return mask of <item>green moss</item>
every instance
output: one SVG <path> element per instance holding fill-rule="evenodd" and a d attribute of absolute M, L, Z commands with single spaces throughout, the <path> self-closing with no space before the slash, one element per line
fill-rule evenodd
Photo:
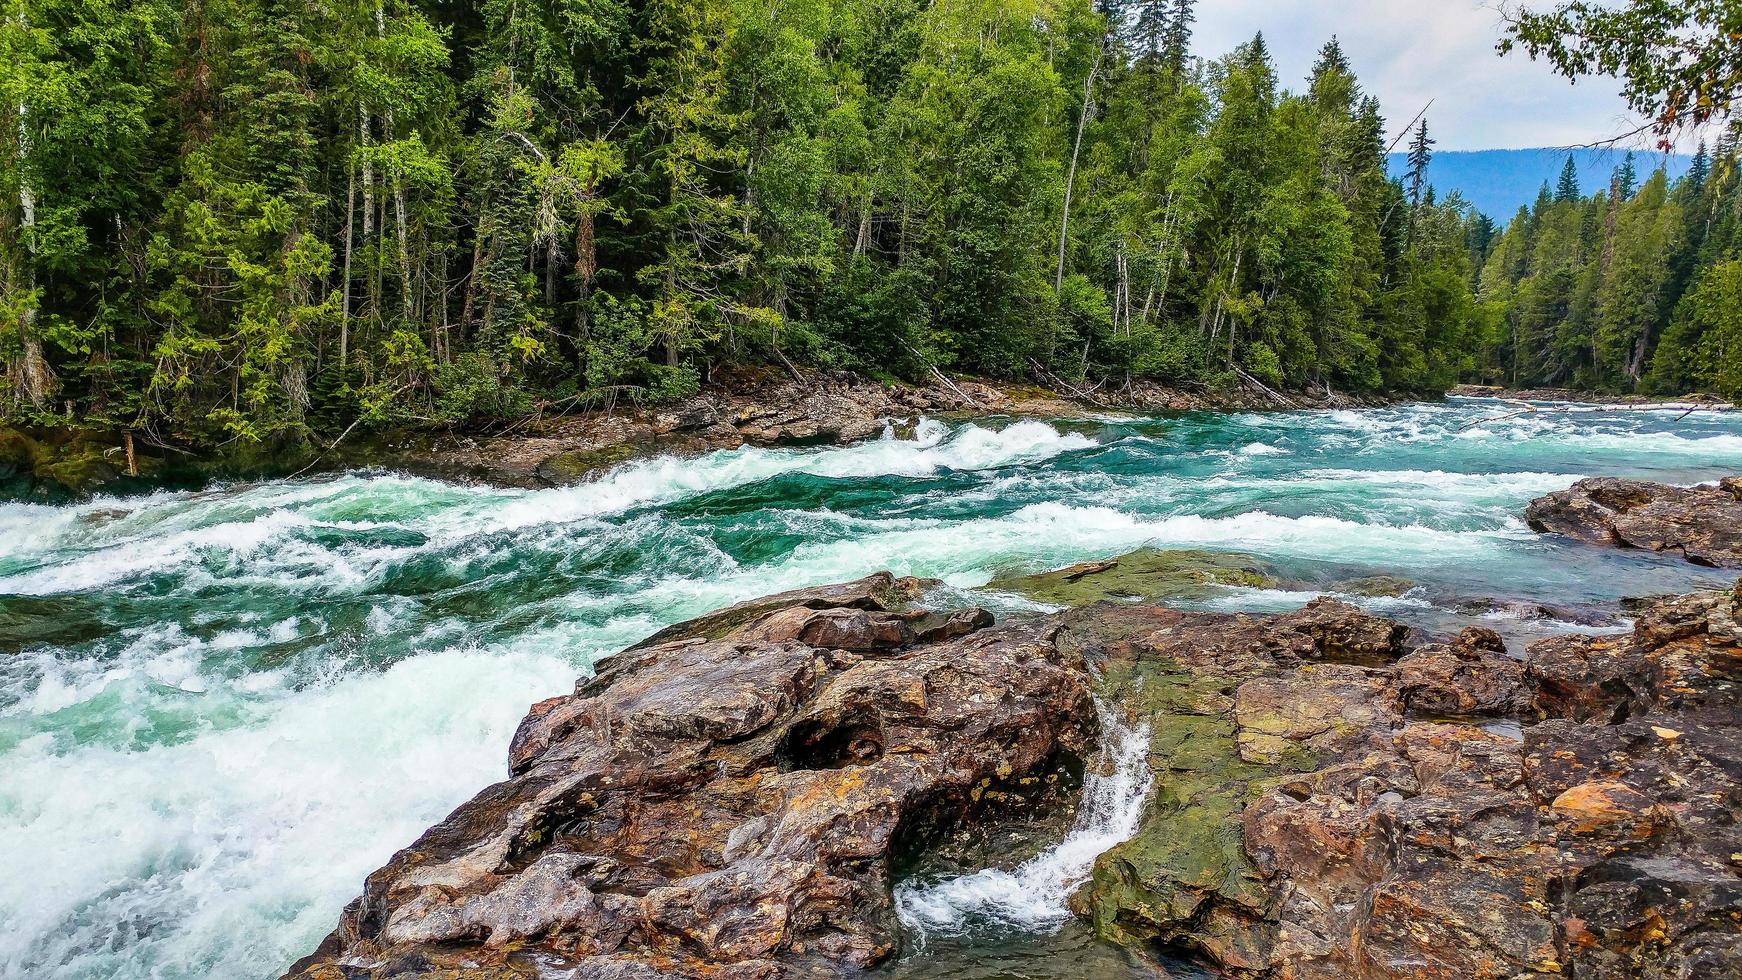
<path fill-rule="evenodd" d="M 1336 590 L 1346 594 L 1370 597 L 1397 597 L 1402 596 L 1416 587 L 1416 583 L 1408 579 L 1391 575 L 1373 575 L 1349 580 L 1339 584 Z"/>
<path fill-rule="evenodd" d="M 1231 695 L 1241 678 L 1129 649 L 1105 664 L 1100 679 L 1104 696 L 1150 728 L 1149 759 L 1155 782 L 1139 831 L 1098 858 L 1089 883 L 1073 900 L 1102 938 L 1132 946 L 1170 940 L 1199 926 L 1206 902 L 1243 909 L 1256 916 L 1263 912 L 1269 897 L 1262 878 L 1244 852 L 1241 817 L 1245 808 L 1271 786 L 1321 764 L 1311 751 L 1292 743 L 1270 763 L 1253 763 L 1240 758 L 1240 728 L 1231 716 Z"/>
<path fill-rule="evenodd" d="M 578 450 L 556 454 L 537 464 L 536 474 L 541 480 L 554 485 L 563 485 L 575 483 L 596 472 L 626 461 L 637 455 L 636 447 L 629 444 L 616 444 L 590 450 Z"/>
<path fill-rule="evenodd" d="M 1276 582 L 1270 570 L 1257 559 L 1243 554 L 1185 550 L 1163 550 L 1146 548 L 1107 562 L 1086 563 L 1042 574 L 1007 578 L 994 581 L 989 588 L 1015 593 L 1040 602 L 1063 606 L 1078 606 L 1108 599 L 1153 601 L 1198 596 L 1223 586 L 1266 587 Z"/>

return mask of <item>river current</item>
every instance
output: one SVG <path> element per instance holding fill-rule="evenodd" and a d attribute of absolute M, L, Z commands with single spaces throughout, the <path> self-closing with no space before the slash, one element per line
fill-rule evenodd
<path fill-rule="evenodd" d="M 1480 607 L 1488 597 L 1602 612 L 1624 597 L 1728 583 L 1721 573 L 1650 555 L 1593 549 L 1532 534 L 1516 517 L 1527 501 L 1592 474 L 1627 475 L 1686 485 L 1742 470 L 1742 416 L 1678 411 L 1523 414 L 1490 400 L 1354 411 L 921 424 L 915 432 L 842 448 L 756 449 L 629 463 L 578 487 L 520 492 L 363 473 L 52 506 L 0 502 L 0 978 L 272 978 L 321 939 L 368 872 L 505 770 L 508 739 L 530 703 L 566 691 L 597 660 L 671 623 L 744 598 L 886 570 L 943 579 L 952 597 L 1015 612 L 1023 603 L 982 590 L 993 578 L 1156 546 L 1242 551 L 1275 568 L 1283 588 L 1214 590 L 1191 600 L 1198 608 L 1287 610 L 1356 577 L 1389 573 L 1416 584 L 1400 596 L 1352 600 L 1435 633 L 1482 620 L 1520 641 L 1576 624 Z M 946 881 L 916 892 L 904 916 L 917 931 L 979 915 L 1018 949 L 1061 924 L 1049 910 L 996 909 L 999 888 L 1021 900 L 1045 890 L 1035 876 L 1081 873 L 1082 854 L 1050 852 L 972 888 Z"/>

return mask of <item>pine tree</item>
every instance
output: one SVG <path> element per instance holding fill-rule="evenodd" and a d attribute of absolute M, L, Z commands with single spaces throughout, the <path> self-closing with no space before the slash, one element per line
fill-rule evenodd
<path fill-rule="evenodd" d="M 1135 16 L 1131 18 L 1129 36 L 1132 49 L 1140 58 L 1152 61 L 1159 59 L 1165 64 L 1163 53 L 1172 28 L 1170 8 L 1170 0 L 1134 0 L 1132 7 L 1135 11 Z"/>
<path fill-rule="evenodd" d="M 1407 158 L 1408 168 L 1406 175 L 1406 182 L 1411 210 L 1418 209 L 1422 204 L 1425 191 L 1427 187 L 1427 173 L 1432 157 L 1432 148 L 1436 142 L 1429 137 L 1428 121 L 1424 117 L 1411 143 Z"/>
<path fill-rule="evenodd" d="M 1161 46 L 1161 56 L 1164 64 L 1177 75 L 1183 75 L 1188 60 L 1195 19 L 1195 0 L 1173 0 L 1171 11 L 1168 16 Z"/>
<path fill-rule="evenodd" d="M 1559 203 L 1576 202 L 1582 197 L 1577 170 L 1572 156 L 1569 154 L 1557 182 L 1554 194 L 1554 202 Z"/>
<path fill-rule="evenodd" d="M 1711 170 L 1711 159 L 1705 139 L 1701 139 L 1698 144 L 1696 153 L 1691 161 L 1689 170 L 1685 176 L 1686 185 L 1692 194 L 1697 195 L 1703 191 Z"/>
<path fill-rule="evenodd" d="M 1621 165 L 1613 175 L 1612 184 L 1613 192 L 1619 202 L 1623 202 L 1631 198 L 1637 189 L 1637 173 L 1634 152 L 1628 151 Z"/>

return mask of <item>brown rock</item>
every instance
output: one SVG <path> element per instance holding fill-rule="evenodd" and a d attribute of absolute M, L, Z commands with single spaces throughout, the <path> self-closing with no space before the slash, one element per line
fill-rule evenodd
<path fill-rule="evenodd" d="M 898 948 L 889 882 L 891 855 L 982 815 L 1034 807 L 1055 783 L 1039 777 L 1088 749 L 1093 714 L 1081 664 L 1051 641 L 1057 629 L 1042 622 L 984 629 L 985 613 L 973 609 L 933 619 L 895 609 L 908 593 L 885 573 L 847 586 L 798 592 L 694 622 L 675 639 L 614 657 L 573 694 L 534 706 L 514 738 L 509 779 L 483 791 L 374 874 L 321 949 L 291 969 L 291 977 L 325 978 L 342 962 L 344 977 L 499 977 L 530 954 L 549 969 L 582 970 L 577 976 L 789 977 L 870 967 Z"/>
<path fill-rule="evenodd" d="M 1454 644 L 1421 646 L 1396 664 L 1396 681 L 1403 708 L 1414 715 L 1439 718 L 1513 717 L 1523 714 L 1530 706 L 1530 696 L 1524 682 L 1524 664 L 1505 655 L 1504 642 L 1491 630 L 1474 627 L 1465 629 Z"/>
<path fill-rule="evenodd" d="M 1716 567 L 1742 567 L 1742 500 L 1735 492 L 1737 478 L 1731 477 L 1717 486 L 1682 488 L 1647 482 L 1609 478 L 1579 480 L 1571 489 L 1536 499 L 1525 509 L 1524 520 L 1535 531 L 1569 536 L 1590 543 L 1677 554 L 1691 562 Z"/>
<path fill-rule="evenodd" d="M 1387 665 L 1383 639 L 1364 645 L 1345 638 L 1384 634 L 1331 603 L 1268 620 L 1095 607 L 1067 617 L 1067 631 L 1151 729 L 1157 797 L 1137 836 L 1105 854 L 1077 904 L 1106 938 L 1147 948 L 1156 945 L 1195 958 L 1215 974 L 1241 978 L 1676 978 L 1737 975 L 1742 949 L 1742 740 L 1735 593 L 1705 593 L 1661 602 L 1643 612 L 1632 637 L 1561 637 L 1532 646 L 1528 664 L 1511 660 L 1491 630 L 1467 629 L 1454 643 L 1425 646 Z M 1438 720 L 1401 722 L 1405 713 L 1423 718 L 1550 717 L 1515 735 Z M 1368 664 L 1330 662 L 1340 647 Z"/>
<path fill-rule="evenodd" d="M 376 872 L 320 949 L 291 972 L 304 980 L 507 980 L 534 968 L 559 976 L 763 980 L 847 975 L 883 962 L 900 944 L 889 898 L 893 858 L 977 821 L 1061 807 L 1043 775 L 1088 752 L 1091 682 L 1127 723 L 1147 727 L 1153 788 L 1136 835 L 1102 854 L 1072 904 L 1105 939 L 1186 959 L 1234 980 L 1607 977 L 1649 980 L 1738 977 L 1742 955 L 1742 589 L 1664 599 L 1642 608 L 1631 636 L 1561 637 L 1535 644 L 1520 664 L 1489 629 L 1466 629 L 1455 641 L 1405 651 L 1398 626 L 1330 600 L 1279 617 L 1190 613 L 1134 603 L 1101 603 L 998 627 L 979 609 L 940 614 L 908 608 L 920 584 L 883 576 L 733 607 L 610 660 L 572 695 L 535 705 L 514 739 L 509 779 L 485 790 Z"/>

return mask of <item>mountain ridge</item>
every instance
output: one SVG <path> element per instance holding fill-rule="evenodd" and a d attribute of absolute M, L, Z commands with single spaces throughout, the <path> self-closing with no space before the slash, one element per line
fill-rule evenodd
<path fill-rule="evenodd" d="M 1541 148 L 1447 151 L 1435 152 L 1428 170 L 1428 179 L 1442 198 L 1456 189 L 1476 209 L 1502 223 L 1509 220 L 1520 207 L 1527 207 L 1535 200 L 1544 183 L 1554 186 L 1569 155 L 1573 158 L 1582 193 L 1590 194 L 1607 187 L 1613 172 L 1622 165 L 1629 151 L 1625 149 L 1573 149 L 1545 147 Z M 1635 164 L 1641 182 L 1660 166 L 1666 169 L 1672 180 L 1685 173 L 1692 161 L 1691 155 L 1634 150 Z M 1408 168 L 1406 152 L 1389 153 L 1386 164 L 1392 176 L 1401 176 Z"/>

